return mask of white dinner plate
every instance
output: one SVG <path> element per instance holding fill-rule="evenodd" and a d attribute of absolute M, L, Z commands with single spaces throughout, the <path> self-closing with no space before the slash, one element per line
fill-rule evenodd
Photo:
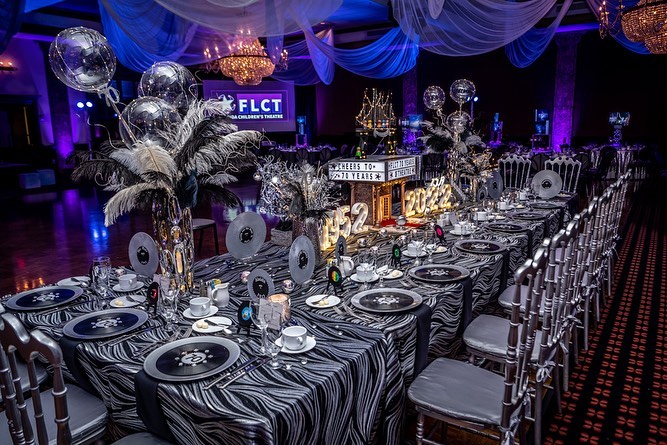
<path fill-rule="evenodd" d="M 340 298 L 333 295 L 319 294 L 306 298 L 305 303 L 309 306 L 315 308 L 327 308 L 335 306 L 340 303 Z M 326 295 L 326 299 L 322 300 L 323 299 Z M 314 303 L 320 301 L 320 303 Z"/>
<path fill-rule="evenodd" d="M 463 231 L 458 231 L 454 229 L 453 229 L 448 232 L 450 233 L 457 236 L 466 236 L 472 234 L 472 232 L 471 230 Z"/>
<path fill-rule="evenodd" d="M 311 336 L 307 336 L 305 345 L 302 349 L 296 350 L 291 350 L 286 348 L 282 346 L 282 337 L 277 339 L 275 342 L 275 344 L 282 347 L 281 352 L 288 354 L 297 354 L 304 353 L 311 350 L 315 347 L 316 343 L 315 338 Z"/>
<path fill-rule="evenodd" d="M 134 285 L 129 288 L 122 288 L 119 283 L 114 285 L 112 289 L 116 292 L 133 292 L 140 289 L 144 287 L 144 283 L 140 281 L 136 281 Z"/>
<path fill-rule="evenodd" d="M 216 306 L 211 306 L 208 313 L 204 314 L 205 315 L 196 316 L 191 313 L 190 308 L 185 309 L 182 314 L 185 318 L 196 320 L 209 317 L 214 315 L 218 312 L 219 308 Z"/>
<path fill-rule="evenodd" d="M 136 295 L 130 295 L 129 297 L 135 301 L 131 301 L 127 296 L 121 296 L 110 301 L 110 307 L 119 308 L 124 308 L 136 306 L 142 303 L 146 300 L 146 296 Z"/>
<path fill-rule="evenodd" d="M 362 280 L 358 277 L 356 273 L 355 273 L 350 276 L 350 278 L 351 280 L 358 283 L 368 282 L 371 283 L 376 281 L 380 278 L 379 277 L 376 273 L 374 273 L 372 278 L 367 280 Z"/>
<path fill-rule="evenodd" d="M 59 286 L 82 286 L 82 285 L 86 286 L 90 284 L 90 278 L 87 276 L 77 276 L 73 277 L 62 279 L 56 283 Z"/>
<path fill-rule="evenodd" d="M 402 251 L 402 255 L 409 258 L 416 258 L 417 256 L 416 254 L 408 252 L 407 249 Z M 418 255 L 421 259 L 421 257 L 425 257 L 428 255 L 423 249 L 419 255 Z"/>
<path fill-rule="evenodd" d="M 221 331 L 226 328 L 230 328 L 232 325 L 232 320 L 226 317 L 222 316 L 218 316 L 210 317 L 210 316 L 205 318 L 215 323 L 223 326 L 218 326 L 208 323 L 208 327 L 197 327 L 198 323 L 202 322 L 202 320 L 198 320 L 193 323 L 192 326 L 193 331 L 206 334 L 209 333 L 215 333 Z"/>

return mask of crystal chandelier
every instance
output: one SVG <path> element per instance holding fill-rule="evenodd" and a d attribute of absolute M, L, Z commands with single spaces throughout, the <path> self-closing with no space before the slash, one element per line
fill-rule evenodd
<path fill-rule="evenodd" d="M 258 39 L 250 41 L 241 41 L 236 45 L 236 49 L 231 53 L 218 59 L 217 62 L 218 67 L 222 74 L 233 79 L 239 86 L 256 85 L 260 84 L 263 78 L 271 75 L 276 68 L 281 69 L 286 69 L 287 51 L 283 49 L 280 55 L 280 60 L 275 64 L 268 55 Z"/>
<path fill-rule="evenodd" d="M 631 42 L 643 42 L 649 51 L 654 54 L 667 54 L 667 0 L 641 0 L 634 6 L 625 8 L 620 0 L 618 6 L 618 12 L 612 24 L 609 20 L 609 14 L 605 0 L 600 7 L 598 18 L 600 26 L 600 34 L 603 39 L 608 34 L 618 32 L 617 23 L 620 16 L 622 31 Z"/>

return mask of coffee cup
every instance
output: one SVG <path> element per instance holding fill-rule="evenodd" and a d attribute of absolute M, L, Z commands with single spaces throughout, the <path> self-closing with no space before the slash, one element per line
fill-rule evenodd
<path fill-rule="evenodd" d="M 203 316 L 209 313 L 211 304 L 211 299 L 204 297 L 197 297 L 192 299 L 191 298 L 189 305 L 191 314 L 196 317 L 199 316 Z"/>
<path fill-rule="evenodd" d="M 498 209 L 501 210 L 507 210 L 507 207 L 508 205 L 506 201 L 502 201 L 498 202 Z"/>
<path fill-rule="evenodd" d="M 417 255 L 421 254 L 421 247 L 418 243 L 410 242 L 407 246 L 407 252 L 411 255 Z"/>
<path fill-rule="evenodd" d="M 341 272 L 344 277 L 350 276 L 352 272 L 354 269 L 354 263 L 351 256 L 340 256 L 338 263 L 338 266 Z"/>
<path fill-rule="evenodd" d="M 136 284 L 137 280 L 137 278 L 136 274 L 125 274 L 118 277 L 119 283 L 119 287 L 122 289 L 132 289 L 132 287 Z"/>
<path fill-rule="evenodd" d="M 372 279 L 373 275 L 373 268 L 371 264 L 369 263 L 363 263 L 359 265 L 358 265 L 356 270 L 357 276 L 360 280 L 368 280 Z"/>
<path fill-rule="evenodd" d="M 304 348 L 306 344 L 307 336 L 307 331 L 305 327 L 301 326 L 290 326 L 282 330 L 282 342 L 284 347 L 289 350 L 296 351 Z"/>
<path fill-rule="evenodd" d="M 477 211 L 475 215 L 477 221 L 485 221 L 488 219 L 488 215 L 486 211 Z"/>
<path fill-rule="evenodd" d="M 522 191 L 520 192 L 519 193 L 519 200 L 524 201 L 527 199 L 527 193 L 523 191 Z"/>

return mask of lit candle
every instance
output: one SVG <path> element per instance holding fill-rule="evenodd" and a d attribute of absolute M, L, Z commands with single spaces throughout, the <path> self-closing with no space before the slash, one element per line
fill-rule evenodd
<path fill-rule="evenodd" d="M 268 297 L 268 300 L 272 303 L 278 304 L 282 306 L 281 315 L 281 322 L 286 322 L 290 320 L 290 300 L 288 294 L 273 294 Z"/>

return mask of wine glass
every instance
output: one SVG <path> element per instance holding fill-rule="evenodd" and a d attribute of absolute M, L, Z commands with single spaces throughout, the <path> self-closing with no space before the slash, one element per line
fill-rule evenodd
<path fill-rule="evenodd" d="M 432 256 L 435 251 L 436 251 L 437 247 L 437 243 L 434 237 L 425 244 L 424 248 L 428 254 L 427 263 L 432 263 L 434 262 Z"/>
<path fill-rule="evenodd" d="M 167 273 L 159 276 L 160 294 L 160 313 L 166 322 L 166 329 L 172 332 L 175 328 L 176 315 L 177 313 L 178 299 L 180 292 L 180 285 L 177 283 L 172 283 L 172 276 Z"/>
<path fill-rule="evenodd" d="M 107 298 L 109 290 L 109 279 L 112 271 L 110 258 L 106 256 L 93 258 L 92 267 L 92 277 L 94 289 L 96 296 L 94 300 L 94 310 L 102 310 L 104 307 L 106 298 Z"/>
<path fill-rule="evenodd" d="M 282 348 L 282 343 L 277 341 L 282 339 L 282 325 L 277 327 L 267 327 L 266 331 L 267 333 L 267 338 L 266 349 L 268 354 L 271 358 L 270 365 L 273 369 L 278 369 L 282 367 L 282 363 L 277 359 L 277 355 L 281 352 Z"/>
<path fill-rule="evenodd" d="M 391 264 L 392 254 L 391 253 L 379 256 L 376 265 L 376 272 L 379 277 L 379 282 L 378 287 L 385 287 L 384 281 L 384 277 L 390 273 L 391 269 Z"/>
<path fill-rule="evenodd" d="M 269 351 L 267 347 L 267 329 L 273 317 L 273 305 L 269 302 L 267 298 L 259 298 L 255 301 L 251 302 L 251 307 L 252 311 L 251 318 L 253 322 L 261 331 L 261 344 L 259 349 L 260 355 L 267 355 Z"/>

